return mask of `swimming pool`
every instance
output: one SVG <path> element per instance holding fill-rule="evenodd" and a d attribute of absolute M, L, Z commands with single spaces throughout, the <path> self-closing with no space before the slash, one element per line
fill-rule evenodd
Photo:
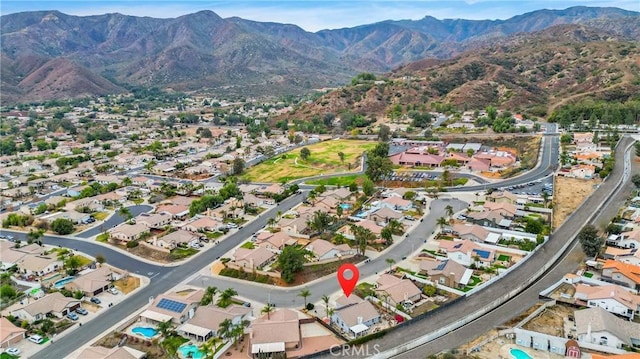
<path fill-rule="evenodd" d="M 158 331 L 154 328 L 148 327 L 135 327 L 130 331 L 135 334 L 145 337 L 148 339 L 150 339 L 157 335 Z"/>
<path fill-rule="evenodd" d="M 72 276 L 70 276 L 57 281 L 54 283 L 54 287 L 59 288 L 61 288 L 68 283 L 74 280 L 76 278 Z"/>
<path fill-rule="evenodd" d="M 189 357 L 189 353 L 191 353 L 191 358 L 195 359 L 199 359 L 203 358 L 204 354 L 200 351 L 199 350 L 197 346 L 190 344 L 188 345 L 184 345 L 178 348 L 178 351 L 182 354 L 183 358 L 187 358 Z"/>
<path fill-rule="evenodd" d="M 514 359 L 534 359 L 524 351 L 516 348 L 510 350 L 510 354 L 512 355 Z"/>
<path fill-rule="evenodd" d="M 352 208 L 352 205 L 348 203 L 341 203 L 340 206 L 343 210 L 347 210 Z"/>

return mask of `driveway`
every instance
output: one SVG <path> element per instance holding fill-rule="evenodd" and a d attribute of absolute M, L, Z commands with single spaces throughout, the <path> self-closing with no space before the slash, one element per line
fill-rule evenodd
<path fill-rule="evenodd" d="M 84 231 L 77 234 L 74 236 L 81 238 L 90 238 L 104 232 L 109 229 L 116 226 L 121 223 L 125 222 L 127 219 L 123 217 L 116 211 L 113 215 L 104 222 Z M 127 207 L 131 213 L 133 217 L 137 216 L 141 213 L 145 213 L 151 211 L 154 207 L 147 205 L 136 205 Z"/>

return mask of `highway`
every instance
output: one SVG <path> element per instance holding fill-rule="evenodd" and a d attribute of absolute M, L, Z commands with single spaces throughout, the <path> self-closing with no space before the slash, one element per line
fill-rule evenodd
<path fill-rule="evenodd" d="M 306 193 L 302 193 L 289 198 L 230 236 L 219 244 L 178 267 L 168 267 L 149 264 L 108 248 L 86 240 L 81 240 L 75 237 L 55 236 L 44 236 L 44 242 L 53 245 L 60 245 L 93 255 L 102 254 L 106 256 L 108 264 L 151 277 L 151 284 L 109 310 L 104 311 L 93 320 L 83 325 L 83 331 L 73 329 L 72 335 L 66 335 L 57 339 L 55 344 L 33 356 L 33 358 L 63 358 L 80 346 L 95 339 L 98 333 L 105 333 L 111 327 L 148 303 L 149 298 L 165 292 L 207 266 L 259 230 L 265 226 L 268 218 L 275 216 L 277 211 L 285 212 L 302 201 Z M 463 208 L 467 204 L 456 200 L 437 200 L 432 205 L 432 213 L 424 218 L 416 230 L 412 231 L 408 238 L 394 245 L 393 249 L 381 255 L 378 259 L 361 266 L 362 277 L 384 271 L 388 266 L 383 259 L 391 257 L 397 260 L 407 254 L 435 229 L 435 222 L 444 212 L 444 207 L 449 203 L 457 209 Z M 289 289 L 273 288 L 271 296 L 267 290 L 261 290 L 260 286 L 217 277 L 204 277 L 195 279 L 192 283 L 196 285 L 215 285 L 219 287 L 233 286 L 243 296 L 263 302 L 270 296 L 272 302 L 280 306 L 289 306 L 301 288 Z M 525 183 L 549 173 L 557 156 L 557 136 L 548 136 L 554 140 L 548 142 L 543 148 L 542 161 L 539 167 L 528 173 L 495 185 L 499 186 Z M 312 293 L 309 301 L 317 300 L 321 295 L 335 292 L 339 285 L 331 278 L 325 278 L 305 285 Z M 392 333 L 382 339 L 391 338 Z M 457 192 L 464 188 L 456 188 Z M 479 189 L 465 189 L 471 191 Z"/>

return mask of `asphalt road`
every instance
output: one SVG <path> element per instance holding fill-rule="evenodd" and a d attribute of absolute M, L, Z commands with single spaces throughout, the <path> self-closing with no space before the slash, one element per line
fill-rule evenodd
<path fill-rule="evenodd" d="M 336 277 L 331 276 L 322 278 L 298 287 L 284 288 L 267 285 L 258 285 L 249 282 L 217 276 L 199 276 L 189 283 L 195 286 L 215 286 L 219 288 L 234 287 L 240 296 L 253 299 L 263 303 L 271 302 L 278 307 L 302 306 L 302 298 L 297 296 L 302 287 L 311 291 L 311 296 L 307 297 L 307 302 L 316 302 L 324 295 L 330 295 L 340 289 Z M 418 222 L 405 239 L 394 244 L 392 248 L 367 263 L 358 264 L 361 279 L 388 270 L 389 266 L 385 261 L 388 257 L 398 262 L 419 248 L 423 241 L 427 239 L 437 227 L 437 219 L 445 215 L 445 207 L 450 204 L 456 212 L 467 207 L 467 203 L 457 200 L 449 200 L 443 199 L 432 202 L 431 206 L 432 210 L 425 215 L 422 222 Z"/>
<path fill-rule="evenodd" d="M 621 193 L 610 199 L 617 187 L 617 180 L 622 176 L 624 169 L 624 151 L 617 151 L 615 168 L 609 179 L 602 184 L 565 223 L 558 228 L 541 250 L 535 252 L 519 267 L 477 293 L 440 310 L 434 311 L 432 315 L 420 321 L 412 321 L 407 325 L 392 331 L 382 338 L 369 342 L 369 346 L 377 345 L 383 351 L 405 346 L 423 336 L 473 314 L 480 308 L 490 305 L 497 308 L 464 326 L 414 349 L 408 349 L 395 357 L 402 358 L 410 358 L 423 357 L 454 348 L 473 339 L 492 328 L 520 314 L 537 302 L 539 292 L 561 279 L 565 274 L 574 271 L 580 264 L 584 257 L 580 248 L 574 244 L 564 256 L 537 281 L 526 287 L 517 295 L 511 298 L 504 298 L 507 292 L 531 281 L 532 275 L 549 263 L 554 254 L 559 252 L 568 239 L 577 242 L 575 238 L 584 224 L 591 222 L 602 223 L 606 222 L 625 200 L 625 194 Z M 619 148 L 624 148 L 632 139 L 626 138 L 620 143 Z M 606 203 L 604 207 L 595 214 L 594 210 L 602 203 Z M 628 185 L 623 186 L 628 192 Z"/>
<path fill-rule="evenodd" d="M 290 197 L 252 222 L 247 224 L 243 229 L 231 235 L 218 245 L 195 257 L 179 267 L 161 267 L 155 266 L 143 267 L 148 264 L 126 256 L 127 265 L 109 260 L 121 254 L 104 247 L 88 242 L 66 238 L 47 239 L 46 244 L 60 244 L 70 248 L 76 248 L 80 251 L 85 251 L 90 254 L 102 251 L 107 257 L 107 262 L 117 267 L 122 265 L 126 268 L 133 265 L 140 268 L 139 273 L 155 271 L 158 275 L 153 277 L 149 285 L 110 309 L 102 311 L 97 317 L 83 325 L 81 330 L 76 331 L 77 327 L 71 328 L 71 332 L 64 336 L 56 339 L 55 343 L 30 358 L 37 359 L 63 358 L 86 343 L 94 340 L 107 332 L 110 328 L 148 303 L 150 297 L 154 297 L 171 289 L 196 272 L 209 265 L 215 260 L 248 238 L 252 234 L 265 226 L 268 218 L 275 216 L 277 211 L 285 212 L 302 201 L 306 193 Z"/>
<path fill-rule="evenodd" d="M 117 210 L 114 214 L 103 223 L 98 224 L 91 228 L 75 235 L 76 237 L 83 238 L 89 238 L 97 235 L 104 232 L 109 229 L 113 227 L 126 221 L 127 219 L 119 214 Z M 135 217 L 142 213 L 151 211 L 154 207 L 147 205 L 136 205 L 127 207 L 131 213 L 133 217 Z"/>

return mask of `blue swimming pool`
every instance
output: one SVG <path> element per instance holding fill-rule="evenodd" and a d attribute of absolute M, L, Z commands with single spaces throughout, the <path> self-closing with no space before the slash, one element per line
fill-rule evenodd
<path fill-rule="evenodd" d="M 514 359 L 533 359 L 531 356 L 524 351 L 516 348 L 510 350 L 510 354 L 512 355 Z"/>
<path fill-rule="evenodd" d="M 70 276 L 57 281 L 54 283 L 54 287 L 59 288 L 61 288 L 68 283 L 74 280 L 76 278 L 72 276 Z"/>
<path fill-rule="evenodd" d="M 352 205 L 348 203 L 341 203 L 340 206 L 343 210 L 347 210 L 352 208 Z"/>
<path fill-rule="evenodd" d="M 195 359 L 199 359 L 203 358 L 204 354 L 200 351 L 199 350 L 197 346 L 190 344 L 188 345 L 184 345 L 178 348 L 178 351 L 181 353 L 183 358 L 187 358 L 189 357 Z M 189 356 L 189 353 L 191 353 L 191 356 Z"/>
<path fill-rule="evenodd" d="M 154 328 L 146 327 L 135 327 L 131 329 L 132 333 L 148 338 L 149 339 L 150 339 L 157 335 L 158 331 Z"/>

